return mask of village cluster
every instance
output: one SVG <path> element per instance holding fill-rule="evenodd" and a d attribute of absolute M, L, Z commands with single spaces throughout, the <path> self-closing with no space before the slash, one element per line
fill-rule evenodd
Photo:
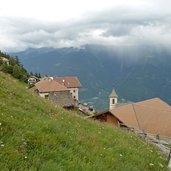
<path fill-rule="evenodd" d="M 28 80 L 28 84 L 31 85 L 35 85 L 29 90 L 31 91 L 46 99 L 48 99 L 52 101 L 58 105 L 63 107 L 67 109 L 76 109 L 80 110 L 83 114 L 88 115 L 95 113 L 93 106 L 89 106 L 88 103 L 80 103 L 79 98 L 79 89 L 81 88 L 81 84 L 79 80 L 76 76 L 56 77 L 48 77 L 38 78 L 34 76 L 31 76 Z"/>
<path fill-rule="evenodd" d="M 99 120 L 99 121 L 108 123 L 116 126 L 121 128 L 125 128 L 130 130 L 139 131 L 153 135 L 159 138 L 166 139 L 171 137 L 171 106 L 165 102 L 158 98 L 154 98 L 134 103 L 119 103 L 117 94 L 114 88 L 109 97 L 109 110 L 101 111 L 100 112 L 96 111 L 91 107 L 87 105 L 81 104 L 79 101 L 79 89 L 81 88 L 81 84 L 79 80 L 76 76 L 68 77 L 46 77 L 39 79 L 33 76 L 28 79 L 28 83 L 34 85 L 30 90 L 35 93 L 42 97 L 53 101 L 57 104 L 65 108 L 70 109 L 77 108 L 84 113 L 87 119 Z"/>

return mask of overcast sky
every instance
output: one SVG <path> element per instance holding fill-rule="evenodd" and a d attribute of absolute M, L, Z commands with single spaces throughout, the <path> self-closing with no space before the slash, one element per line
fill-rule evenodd
<path fill-rule="evenodd" d="M 118 46 L 149 45 L 159 45 L 166 48 L 171 47 L 171 0 L 94 0 L 20 0 L 0 0 L 0 50 L 8 52 L 9 51 L 21 51 L 29 48 L 52 47 L 56 48 L 61 47 L 79 47 L 85 44 L 100 44 L 114 46 Z"/>

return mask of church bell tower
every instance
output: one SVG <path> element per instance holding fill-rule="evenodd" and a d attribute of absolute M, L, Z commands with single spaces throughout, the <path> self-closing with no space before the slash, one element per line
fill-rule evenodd
<path fill-rule="evenodd" d="M 118 103 L 118 97 L 116 93 L 114 87 L 112 91 L 112 92 L 109 97 L 109 110 L 111 110 L 115 108 L 117 103 Z"/>

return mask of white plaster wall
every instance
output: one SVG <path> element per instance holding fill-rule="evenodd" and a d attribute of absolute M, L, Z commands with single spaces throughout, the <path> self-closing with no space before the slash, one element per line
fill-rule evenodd
<path fill-rule="evenodd" d="M 45 95 L 49 95 L 49 93 L 39 93 L 39 96 L 43 97 L 44 99 L 45 97 Z"/>
<path fill-rule="evenodd" d="M 109 107 L 110 110 L 115 108 L 116 104 L 118 103 L 118 99 L 117 98 L 110 98 L 110 100 L 109 104 L 110 102 Z M 113 104 L 113 99 L 115 100 L 115 104 Z"/>
<path fill-rule="evenodd" d="M 79 89 L 77 88 L 69 88 L 71 95 L 72 93 L 72 98 L 75 99 L 78 101 L 79 99 L 79 91 L 78 93 Z M 74 97 L 75 97 L 76 98 L 74 98 Z"/>

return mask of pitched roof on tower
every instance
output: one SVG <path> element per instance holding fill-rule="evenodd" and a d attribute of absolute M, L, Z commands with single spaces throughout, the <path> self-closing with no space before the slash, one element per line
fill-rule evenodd
<path fill-rule="evenodd" d="M 118 97 L 118 95 L 116 93 L 115 89 L 113 88 L 112 92 L 109 97 L 113 98 L 114 97 Z"/>

